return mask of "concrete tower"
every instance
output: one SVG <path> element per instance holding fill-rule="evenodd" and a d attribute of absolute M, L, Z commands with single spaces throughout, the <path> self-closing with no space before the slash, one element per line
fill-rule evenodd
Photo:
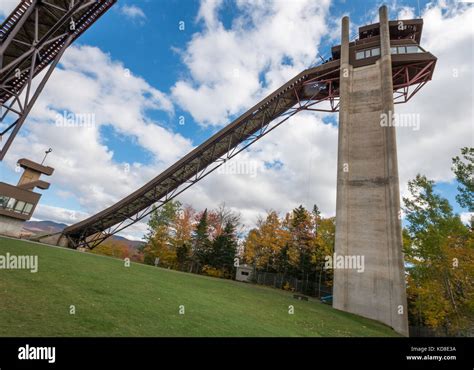
<path fill-rule="evenodd" d="M 40 179 L 41 175 L 51 176 L 54 172 L 54 168 L 40 164 L 24 158 L 17 162 L 18 169 L 23 167 L 24 171 L 16 186 L 2 182 L 0 182 L 0 235 L 19 237 L 22 235 L 23 223 L 31 218 L 40 199 L 41 194 L 33 191 L 37 188 L 44 190 L 48 189 L 50 185 L 49 183 Z"/>
<path fill-rule="evenodd" d="M 364 259 L 363 271 L 346 266 L 334 269 L 334 285 L 333 304 L 335 308 L 380 321 L 390 326 L 403 335 L 408 335 L 407 307 L 402 248 L 401 222 L 399 216 L 400 204 L 395 127 L 381 124 L 383 115 L 392 116 L 394 110 L 393 97 L 392 64 L 387 8 L 383 6 L 379 10 L 380 24 L 380 57 L 374 64 L 358 67 L 351 66 L 349 56 L 349 19 L 345 16 L 342 21 L 340 87 L 336 227 L 336 237 L 335 254 L 339 256 Z"/>

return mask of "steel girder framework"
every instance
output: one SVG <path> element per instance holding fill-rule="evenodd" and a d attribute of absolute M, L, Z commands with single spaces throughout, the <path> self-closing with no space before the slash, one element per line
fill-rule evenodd
<path fill-rule="evenodd" d="M 4 157 L 46 83 L 67 47 L 87 29 L 117 1 L 113 0 L 22 0 L 19 4 L 0 26 L 0 124 L 4 122 L 7 126 L 0 130 L 0 138 L 9 133 L 7 140 L 0 150 L 0 161 Z M 49 66 L 38 82 L 33 85 L 33 79 Z"/>
<path fill-rule="evenodd" d="M 436 62 L 436 60 L 432 61 L 420 62 L 393 67 L 393 72 L 394 103 L 399 104 L 407 102 L 431 79 Z"/>
<path fill-rule="evenodd" d="M 331 112 L 336 112 L 339 106 L 338 99 L 339 61 L 307 70 L 298 75 L 191 152 L 140 189 L 121 201 L 101 212 L 85 220 L 64 229 L 63 235 L 67 237 L 70 246 L 75 248 L 82 246 L 93 248 L 112 235 L 141 220 L 151 213 L 154 207 L 160 207 L 209 174 L 297 113 L 304 110 Z"/>

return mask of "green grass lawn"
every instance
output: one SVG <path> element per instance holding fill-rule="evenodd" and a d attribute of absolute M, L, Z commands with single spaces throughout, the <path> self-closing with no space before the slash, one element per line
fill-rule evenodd
<path fill-rule="evenodd" d="M 294 299 L 291 293 L 271 288 L 184 273 L 133 263 L 127 268 L 121 260 L 16 240 L 0 238 L 0 254 L 38 255 L 39 267 L 37 274 L 26 270 L 0 270 L 0 336 L 396 336 L 395 332 L 383 324 L 336 310 L 315 300 L 306 302 Z M 179 314 L 179 305 L 184 305 L 185 315 Z M 70 314 L 70 305 L 75 305 L 75 315 Z M 294 306 L 294 315 L 288 313 L 290 304 Z"/>

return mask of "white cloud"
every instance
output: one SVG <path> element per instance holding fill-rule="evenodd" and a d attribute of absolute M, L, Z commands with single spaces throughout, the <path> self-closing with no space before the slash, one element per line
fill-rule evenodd
<path fill-rule="evenodd" d="M 220 26 L 220 23 L 218 19 L 218 10 L 224 1 L 220 0 L 202 0 L 197 17 L 197 21 L 202 20 L 207 28 L 213 29 Z"/>
<path fill-rule="evenodd" d="M 473 101 L 474 75 L 472 69 L 474 50 L 474 30 L 472 26 L 474 19 L 474 9 L 461 7 L 448 9 L 438 5 L 430 5 L 423 13 L 424 24 L 421 45 L 438 58 L 432 81 L 428 83 L 407 103 L 395 106 L 398 113 L 414 113 L 420 116 L 420 130 L 414 131 L 410 128 L 397 128 L 399 169 L 403 193 L 406 193 L 406 183 L 419 172 L 436 181 L 452 181 L 454 176 L 451 170 L 451 158 L 458 155 L 462 146 L 474 146 L 474 120 Z"/>
<path fill-rule="evenodd" d="M 310 210 L 316 202 L 327 216 L 333 216 L 336 192 L 337 128 L 322 122 L 318 116 L 308 113 L 301 113 L 282 125 L 245 151 L 232 159 L 230 163 L 243 164 L 240 168 L 257 168 L 256 172 L 230 174 L 215 172 L 187 191 L 179 198 L 182 202 L 191 204 L 198 209 L 214 207 L 223 202 L 229 207 L 241 213 L 243 223 L 248 227 L 254 225 L 258 217 L 271 208 L 283 214 L 303 203 Z M 278 166 L 268 167 L 269 163 L 279 162 Z M 248 162 L 255 165 L 245 167 Z"/>
<path fill-rule="evenodd" d="M 124 5 L 120 7 L 119 8 L 120 13 L 124 15 L 126 17 L 134 21 L 143 22 L 147 18 L 144 12 L 140 7 L 133 5 Z"/>
<path fill-rule="evenodd" d="M 198 17 L 205 25 L 204 31 L 195 34 L 181 55 L 189 71 L 189 78 L 177 81 L 171 92 L 179 105 L 191 113 L 194 119 L 204 125 L 222 126 L 228 123 L 232 116 L 248 108 L 309 65 L 315 58 L 321 37 L 327 32 L 326 19 L 329 7 L 329 1 L 319 1 L 303 0 L 295 2 L 282 1 L 268 2 L 259 2 L 240 0 L 236 5 L 240 12 L 234 19 L 230 28 L 226 29 L 218 18 L 218 10 L 223 1 L 202 1 Z"/>
<path fill-rule="evenodd" d="M 0 3 L 0 22 L 3 21 L 3 18 L 7 17 L 14 9 L 18 4 L 20 2 L 16 0 L 2 0 Z"/>
<path fill-rule="evenodd" d="M 61 207 L 51 206 L 39 203 L 35 210 L 34 217 L 32 217 L 32 221 L 48 220 L 69 225 L 80 221 L 92 215 L 91 214 Z M 137 240 L 141 241 L 143 236 L 146 234 L 147 230 L 146 222 L 138 222 L 124 230 L 120 235 L 130 240 Z"/>
<path fill-rule="evenodd" d="M 398 14 L 397 19 L 401 20 L 406 19 L 411 19 L 418 18 L 415 16 L 415 12 L 414 8 L 406 6 L 405 6 L 398 10 Z"/>
<path fill-rule="evenodd" d="M 474 216 L 474 212 L 464 212 L 460 214 L 461 221 L 465 224 L 469 225 L 470 224 L 472 219 Z"/>
<path fill-rule="evenodd" d="M 59 223 L 70 224 L 77 222 L 90 215 L 86 213 L 60 207 L 51 206 L 39 203 L 35 210 L 34 216 L 31 220 L 52 220 Z"/>
<path fill-rule="evenodd" d="M 26 155 L 31 159 L 41 160 L 45 149 L 51 146 L 54 151 L 48 156 L 47 163 L 56 169 L 50 181 L 59 192 L 58 196 L 63 198 L 70 194 L 86 214 L 91 214 L 109 206 L 136 189 L 192 149 L 192 145 L 190 141 L 149 118 L 148 111 L 163 111 L 173 115 L 173 107 L 166 95 L 152 87 L 141 78 L 135 76 L 125 69 L 123 65 L 113 60 L 97 48 L 86 46 L 72 46 L 66 52 L 61 62 L 62 68 L 56 69 L 31 113 L 28 122 L 15 140 L 6 159 L 6 163 L 13 170 L 17 159 Z M 110 126 L 118 133 L 134 141 L 136 145 L 149 152 L 152 160 L 148 166 L 138 163 L 122 163 L 116 160 L 100 130 L 106 126 Z M 63 115 L 65 111 L 80 115 L 92 115 L 94 123 L 93 127 L 57 127 L 57 115 Z"/>

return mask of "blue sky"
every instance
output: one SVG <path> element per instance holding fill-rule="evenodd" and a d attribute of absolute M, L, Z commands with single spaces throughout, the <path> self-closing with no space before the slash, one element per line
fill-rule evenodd
<path fill-rule="evenodd" d="M 44 193 L 37 217 L 46 218 L 48 214 L 57 221 L 68 222 L 64 214 L 74 213 L 68 220 L 74 222 L 113 203 L 147 181 L 240 114 L 270 91 L 318 59 L 317 53 L 327 57 L 330 46 L 338 43 L 340 17 L 350 15 L 352 27 L 371 23 L 376 17 L 381 1 L 321 1 L 314 13 L 314 24 L 301 22 L 306 28 L 314 27 L 315 36 L 300 35 L 286 47 L 282 40 L 289 31 L 272 28 L 274 18 L 284 20 L 290 8 L 261 4 L 253 9 L 251 3 L 227 1 L 218 2 L 165 0 L 155 1 L 125 1 L 121 0 L 79 38 L 48 84 L 35 111 L 8 157 L 0 166 L 3 181 L 14 183 L 19 175 L 13 171 L 15 161 L 22 156 L 41 161 L 43 151 L 52 145 L 53 151 L 47 161 L 56 168 L 51 188 Z M 302 117 L 271 134 L 267 141 L 248 151 L 241 160 L 259 161 L 267 167 L 256 180 L 250 176 L 232 182 L 217 177 L 206 182 L 181 200 L 199 209 L 212 202 L 211 206 L 224 202 L 241 214 L 248 225 L 270 208 L 284 212 L 301 203 L 311 207 L 311 202 L 321 204 L 324 214 L 334 215 L 335 191 L 334 145 L 337 117 L 316 115 Z M 439 95 L 440 85 L 426 86 L 414 100 L 400 110 L 417 110 L 426 120 L 421 133 L 404 132 L 398 133 L 402 193 L 408 179 L 421 172 L 438 181 L 438 188 L 459 213 L 465 212 L 454 201 L 456 187 L 449 169 L 450 159 L 461 146 L 472 145 L 472 107 L 468 109 L 473 87 L 461 93 L 452 104 L 447 101 L 447 110 L 465 110 L 467 115 L 448 138 L 441 134 L 446 119 L 433 113 L 432 98 Z M 87 101 L 101 105 L 100 94 L 93 96 L 94 87 L 103 92 L 112 85 L 118 108 L 133 100 L 135 106 L 129 120 L 120 123 L 114 112 L 98 113 L 97 132 L 66 132 L 70 153 L 55 132 L 34 128 L 47 123 L 47 112 L 87 110 Z M 438 56 L 453 52 L 447 46 L 436 45 L 437 27 L 454 21 L 462 22 L 464 28 L 472 17 L 472 9 L 436 2 L 408 0 L 387 2 L 392 19 L 422 13 L 432 22 L 426 28 L 426 41 L 436 49 L 431 51 Z M 236 63 L 242 84 L 237 84 L 231 78 L 215 76 L 234 53 L 242 56 Z M 301 133 L 294 133 L 296 142 L 312 136 L 305 156 L 296 146 L 292 151 L 284 147 L 289 132 L 301 129 Z M 61 89 L 80 102 L 84 94 L 84 105 L 59 103 L 57 91 Z M 84 93 L 76 99 L 74 87 L 66 85 L 73 78 L 91 88 L 79 87 Z M 441 71 L 454 68 L 449 59 L 440 59 L 438 74 L 447 78 Z M 113 80 L 129 71 L 133 77 L 123 85 Z M 97 76 L 85 66 L 89 59 L 98 66 Z M 92 174 L 84 176 L 81 165 L 92 165 Z M 465 52 L 469 55 L 469 45 L 463 37 L 455 45 L 467 45 Z M 259 54 L 253 55 L 252 45 L 242 45 L 252 39 Z M 275 193 L 275 198 L 248 188 L 267 189 L 260 191 Z M 309 188 L 288 196 L 292 188 Z M 470 69 L 460 64 L 459 69 L 472 76 Z M 121 171 L 126 164 L 133 169 L 125 175 Z M 437 150 L 441 142 L 446 142 L 446 151 Z M 252 19 L 252 14 L 261 14 L 262 28 L 258 18 Z M 147 97 L 154 94 L 153 104 L 147 102 Z M 472 65 L 472 53 L 465 65 Z M 268 168 L 268 163 L 279 163 L 273 168 Z M 307 167 L 295 166 L 303 161 Z M 120 94 L 121 89 L 127 92 L 125 97 Z M 274 37 L 267 44 L 264 39 Z M 179 124 L 182 116 L 186 124 Z"/>

